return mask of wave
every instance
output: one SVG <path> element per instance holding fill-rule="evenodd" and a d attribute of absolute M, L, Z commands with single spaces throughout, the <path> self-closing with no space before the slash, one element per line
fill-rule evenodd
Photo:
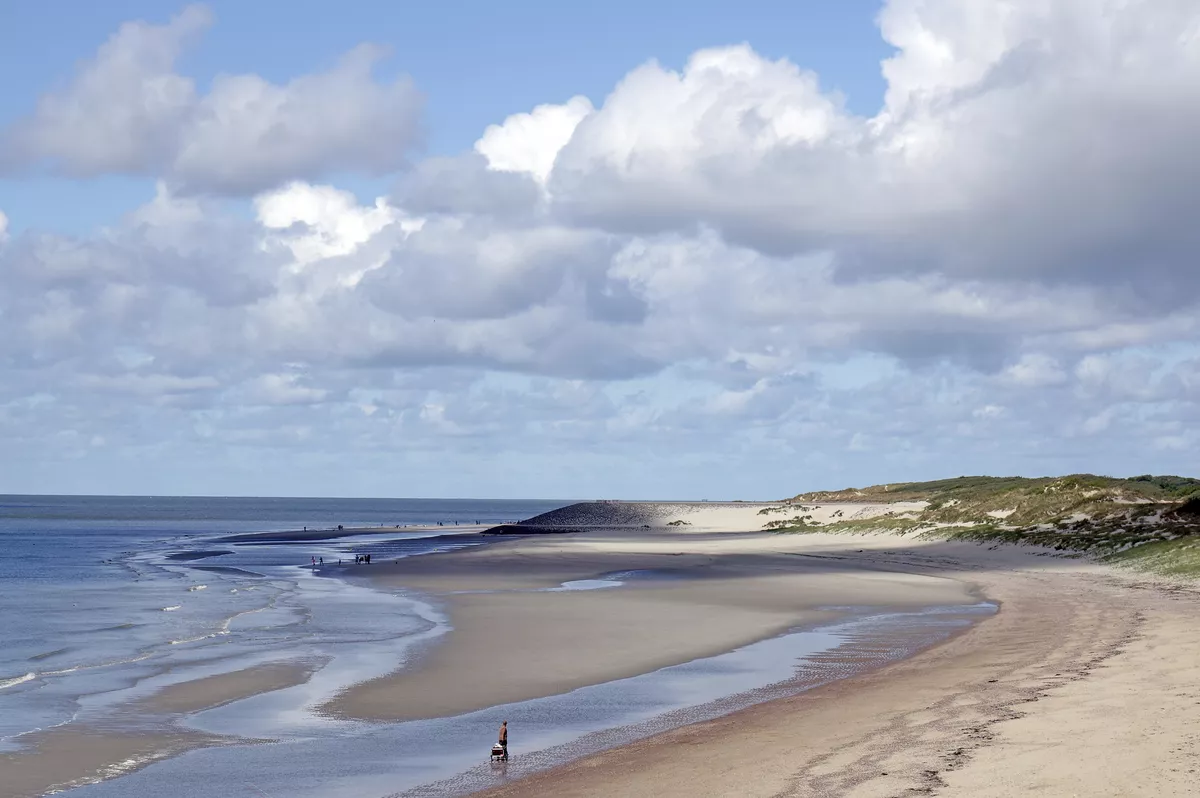
<path fill-rule="evenodd" d="M 32 671 L 21 676 L 7 679 L 0 679 L 0 690 L 15 686 L 36 679 L 38 675 Z"/>
<path fill-rule="evenodd" d="M 104 766 L 97 771 L 95 775 L 85 777 L 63 784 L 48 791 L 45 795 L 58 795 L 79 788 L 100 783 L 109 780 L 131 773 L 166 757 L 167 753 L 163 751 L 156 752 L 129 758 L 119 762 Z"/>
<path fill-rule="evenodd" d="M 69 647 L 64 647 L 54 650 L 34 655 L 28 658 L 28 661 L 33 662 L 41 661 L 67 652 L 72 649 Z"/>
<path fill-rule="evenodd" d="M 151 651 L 131 658 L 125 658 L 90 664 L 81 664 L 59 670 L 47 671 L 36 674 L 39 677 L 44 677 L 59 676 L 74 673 L 80 671 L 86 671 L 110 667 L 116 665 L 130 664 L 140 662 L 155 656 L 155 652 Z"/>
<path fill-rule="evenodd" d="M 207 585 L 203 584 L 195 585 L 188 588 L 189 592 L 192 592 L 207 589 Z"/>
<path fill-rule="evenodd" d="M 168 641 L 169 645 L 179 645 L 191 643 L 216 637 L 229 634 L 229 631 L 220 631 L 189 638 L 177 639 Z"/>
<path fill-rule="evenodd" d="M 174 606 L 163 607 L 161 611 L 168 612 L 175 611 L 181 608 L 183 605 L 172 605 Z"/>

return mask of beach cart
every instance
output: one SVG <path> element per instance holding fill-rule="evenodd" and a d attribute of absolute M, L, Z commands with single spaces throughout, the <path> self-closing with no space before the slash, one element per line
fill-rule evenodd
<path fill-rule="evenodd" d="M 508 757 L 506 750 L 501 744 L 497 743 L 492 746 L 490 758 L 492 762 L 501 761 L 507 761 Z"/>

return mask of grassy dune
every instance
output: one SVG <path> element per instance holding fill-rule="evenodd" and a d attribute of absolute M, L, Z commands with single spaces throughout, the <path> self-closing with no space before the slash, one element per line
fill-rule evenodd
<path fill-rule="evenodd" d="M 763 526 L 780 532 L 853 531 L 889 530 L 902 534 L 1044 546 L 1063 551 L 1081 552 L 1133 568 L 1174 576 L 1200 577 L 1200 480 L 1173 476 L 1145 476 L 1123 479 L 1083 474 L 1060 477 L 1029 478 L 1011 477 L 964 477 L 928 482 L 881 485 L 858 489 L 800 494 L 778 506 L 764 509 L 760 514 L 771 517 Z M 829 509 L 840 504 L 909 503 L 875 517 L 847 519 Z"/>

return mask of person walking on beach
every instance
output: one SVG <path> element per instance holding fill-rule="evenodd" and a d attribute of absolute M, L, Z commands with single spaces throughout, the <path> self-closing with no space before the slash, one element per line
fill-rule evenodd
<path fill-rule="evenodd" d="M 508 737 L 507 722 L 505 719 L 502 723 L 499 729 L 498 741 L 504 752 L 504 759 L 508 760 Z"/>

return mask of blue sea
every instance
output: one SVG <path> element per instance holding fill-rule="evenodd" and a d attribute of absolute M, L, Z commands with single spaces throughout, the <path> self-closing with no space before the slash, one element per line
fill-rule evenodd
<path fill-rule="evenodd" d="M 483 543 L 477 534 L 453 536 L 456 525 L 494 524 L 532 516 L 563 505 L 562 501 L 40 496 L 0 496 L 0 626 L 5 644 L 0 647 L 0 750 L 11 749 L 16 735 L 102 715 L 108 708 L 171 682 L 298 656 L 334 663 L 364 649 L 378 649 L 420 633 L 435 622 L 417 612 L 380 612 L 403 599 L 324 577 L 310 565 L 314 556 L 330 563 L 371 552 L 376 560 Z M 388 532 L 311 542 L 225 543 L 223 537 L 255 532 L 329 529 L 371 527 Z M 436 531 L 408 531 L 408 526 L 440 524 Z"/>

